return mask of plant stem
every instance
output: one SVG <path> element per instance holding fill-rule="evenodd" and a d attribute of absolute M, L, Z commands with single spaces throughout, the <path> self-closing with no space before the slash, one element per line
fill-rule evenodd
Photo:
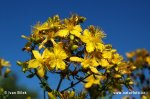
<path fill-rule="evenodd" d="M 81 80 L 80 80 L 75 83 L 70 85 L 70 86 L 60 92 L 63 92 L 73 87 L 84 80 L 92 74 L 90 74 L 88 75 Z"/>
<path fill-rule="evenodd" d="M 43 83 L 42 79 L 40 77 L 37 73 L 35 69 L 35 74 L 38 79 L 39 79 L 41 83 Z M 53 90 L 48 86 L 47 86 L 50 92 Z M 44 88 L 44 90 L 45 90 L 45 89 Z"/>
<path fill-rule="evenodd" d="M 63 77 L 61 77 L 58 85 L 56 90 L 59 91 L 60 86 L 63 80 Z"/>
<path fill-rule="evenodd" d="M 46 99 L 46 93 L 44 89 L 44 99 Z"/>

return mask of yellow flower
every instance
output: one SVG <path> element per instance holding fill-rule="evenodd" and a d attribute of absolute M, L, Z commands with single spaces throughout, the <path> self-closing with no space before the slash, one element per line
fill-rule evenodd
<path fill-rule="evenodd" d="M 69 93 L 69 98 L 71 98 L 75 97 L 75 93 L 76 92 L 72 91 L 70 92 Z"/>
<path fill-rule="evenodd" d="M 150 64 L 150 56 L 148 56 L 147 58 L 146 56 L 146 61 L 148 64 L 149 66 Z"/>
<path fill-rule="evenodd" d="M 56 35 L 61 37 L 65 37 L 69 35 L 69 33 L 78 37 L 80 37 L 82 30 L 81 26 L 79 25 L 75 25 L 69 21 L 67 20 L 65 20 L 65 25 L 64 23 L 65 27 L 66 28 L 59 30 L 56 34 Z"/>
<path fill-rule="evenodd" d="M 33 31 L 31 31 L 35 34 L 33 35 L 37 35 L 41 33 L 40 32 L 43 34 L 48 33 L 44 31 L 49 30 L 53 30 L 55 27 L 55 29 L 58 28 L 56 29 L 60 28 L 61 24 L 60 26 L 60 20 L 58 15 L 56 15 L 54 16 L 53 17 L 48 19 L 47 21 L 42 24 L 39 22 L 34 26 L 33 27 Z"/>
<path fill-rule="evenodd" d="M 129 52 L 131 53 L 126 53 L 127 58 L 133 58 L 135 56 L 135 52 Z"/>
<path fill-rule="evenodd" d="M 86 80 L 87 83 L 85 83 L 85 88 L 89 88 L 93 85 L 96 84 L 100 84 L 100 81 L 105 79 L 105 76 L 95 75 L 90 75 Z"/>
<path fill-rule="evenodd" d="M 55 37 L 54 32 L 49 32 L 48 34 L 43 37 L 45 38 L 39 46 L 39 49 L 46 47 L 44 45 L 47 41 L 52 40 L 53 40 L 54 35 Z"/>
<path fill-rule="evenodd" d="M 7 66 L 6 67 L 10 66 L 10 65 L 9 61 L 3 60 L 5 59 L 0 58 L 0 70 L 3 66 Z"/>
<path fill-rule="evenodd" d="M 115 64 L 120 64 L 123 59 L 124 58 L 117 53 L 115 53 L 114 55 L 113 53 L 112 63 Z"/>
<path fill-rule="evenodd" d="M 146 95 L 142 95 L 141 99 L 148 99 Z"/>
<path fill-rule="evenodd" d="M 93 73 L 98 73 L 98 70 L 96 68 L 99 64 L 97 62 L 95 58 L 92 58 L 84 57 L 84 60 L 83 58 L 75 57 L 70 57 L 70 61 L 81 62 L 81 66 L 85 69 L 89 68 Z"/>
<path fill-rule="evenodd" d="M 102 57 L 107 59 L 111 59 L 112 57 L 112 52 L 110 51 L 103 51 L 102 53 Z"/>
<path fill-rule="evenodd" d="M 102 32 L 96 32 L 95 34 L 91 33 L 88 29 L 86 29 L 83 31 L 83 35 L 80 37 L 83 42 L 86 43 L 86 48 L 87 52 L 91 52 L 95 50 L 93 49 L 97 49 L 102 50 L 105 48 L 103 44 L 102 43 L 101 38 L 102 38 L 100 34 Z"/>
<path fill-rule="evenodd" d="M 38 23 L 35 27 L 37 30 L 42 31 L 40 30 L 45 30 L 49 29 L 48 24 L 48 22 L 46 22 L 41 25 Z"/>
<path fill-rule="evenodd" d="M 44 63 L 49 57 L 51 53 L 50 52 L 48 49 L 46 49 L 44 50 L 42 55 L 38 52 L 40 51 L 34 50 L 32 52 L 34 56 L 36 58 L 29 61 L 28 69 L 29 68 L 37 68 L 37 72 L 41 78 L 42 77 L 43 77 L 45 73 L 45 67 Z"/>
<path fill-rule="evenodd" d="M 57 98 L 52 92 L 48 92 L 48 95 L 49 99 L 57 99 Z"/>
<path fill-rule="evenodd" d="M 103 67 L 105 67 L 109 68 L 111 66 L 108 61 L 109 60 L 103 59 L 98 59 L 99 64 Z"/>
<path fill-rule="evenodd" d="M 29 96 L 27 96 L 26 99 L 31 99 L 31 97 Z"/>
<path fill-rule="evenodd" d="M 53 52 L 50 52 L 49 63 L 50 66 L 47 68 L 52 69 L 54 69 L 56 66 L 56 70 L 61 69 L 59 70 L 64 70 L 66 67 L 66 63 L 65 65 L 64 59 L 66 59 L 68 57 L 65 51 L 62 47 L 63 47 L 61 43 L 57 44 L 55 44 L 53 50 Z"/>

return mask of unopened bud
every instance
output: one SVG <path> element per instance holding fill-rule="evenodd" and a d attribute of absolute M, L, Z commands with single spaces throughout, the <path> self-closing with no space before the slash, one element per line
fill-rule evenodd
<path fill-rule="evenodd" d="M 115 73 L 114 78 L 121 78 L 121 75 L 120 74 L 116 74 Z"/>
<path fill-rule="evenodd" d="M 126 81 L 130 81 L 132 79 L 128 77 L 126 80 Z"/>
<path fill-rule="evenodd" d="M 132 85 L 135 83 L 132 81 L 130 81 L 129 84 Z"/>
<path fill-rule="evenodd" d="M 21 37 L 25 39 L 30 40 L 30 38 L 24 35 L 21 35 Z"/>
<path fill-rule="evenodd" d="M 78 47 L 78 45 L 73 45 L 71 48 L 71 50 L 76 50 Z"/>
<path fill-rule="evenodd" d="M 69 95 L 70 98 L 73 98 L 75 94 L 74 90 L 73 92 L 72 90 Z"/>
<path fill-rule="evenodd" d="M 110 70 L 105 71 L 108 73 L 110 73 Z"/>
<path fill-rule="evenodd" d="M 137 68 L 134 66 L 132 66 L 131 69 L 134 70 Z"/>
<path fill-rule="evenodd" d="M 74 40 L 74 35 L 70 35 L 70 39 L 73 40 Z"/>

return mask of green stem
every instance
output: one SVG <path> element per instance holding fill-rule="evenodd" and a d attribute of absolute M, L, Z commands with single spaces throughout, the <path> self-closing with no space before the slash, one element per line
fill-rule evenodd
<path fill-rule="evenodd" d="M 63 80 L 63 77 L 61 77 L 58 85 L 56 90 L 59 91 L 59 89 Z"/>
<path fill-rule="evenodd" d="M 35 69 L 35 74 L 38 79 L 39 79 L 42 84 L 43 82 L 43 81 L 37 73 Z M 52 90 L 49 86 L 47 86 L 49 90 L 50 93 Z"/>
<path fill-rule="evenodd" d="M 44 89 L 44 99 L 46 99 L 46 91 Z"/>
<path fill-rule="evenodd" d="M 84 80 L 92 74 L 90 74 L 88 75 L 81 80 L 80 80 L 75 83 L 70 85 L 70 86 L 60 92 L 63 92 L 71 88 L 72 88 L 76 85 Z"/>

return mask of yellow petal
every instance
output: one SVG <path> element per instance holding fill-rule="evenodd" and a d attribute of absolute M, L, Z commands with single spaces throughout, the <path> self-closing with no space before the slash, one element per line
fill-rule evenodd
<path fill-rule="evenodd" d="M 5 61 L 4 59 L 0 59 L 0 63 L 1 61 L 0 65 L 5 66 L 10 66 L 10 65 L 9 61 Z"/>
<path fill-rule="evenodd" d="M 83 59 L 78 57 L 70 57 L 70 61 L 78 62 L 82 62 Z"/>
<path fill-rule="evenodd" d="M 66 59 L 67 58 L 67 54 L 66 53 L 62 47 L 62 45 L 60 44 L 56 44 L 53 50 L 55 55 L 58 57 L 60 57 L 62 59 Z"/>
<path fill-rule="evenodd" d="M 148 56 L 147 58 L 146 56 L 146 61 L 148 64 L 149 66 L 150 64 L 150 56 Z"/>
<path fill-rule="evenodd" d="M 55 95 L 52 94 L 52 92 L 48 92 L 49 99 L 57 99 Z"/>
<path fill-rule="evenodd" d="M 91 63 L 90 59 L 84 59 L 81 64 L 82 67 L 86 69 L 87 68 L 91 65 Z"/>
<path fill-rule="evenodd" d="M 76 25 L 74 28 L 74 30 L 77 30 L 78 32 L 82 32 L 82 29 L 80 25 Z"/>
<path fill-rule="evenodd" d="M 50 66 L 49 69 L 52 70 L 55 68 L 56 64 L 55 60 L 50 60 L 49 63 Z"/>
<path fill-rule="evenodd" d="M 81 35 L 81 33 L 80 32 L 76 30 L 72 30 L 72 31 L 69 32 L 77 37 L 80 37 Z"/>
<path fill-rule="evenodd" d="M 97 61 L 96 62 L 96 58 L 93 58 L 89 60 L 93 61 L 92 62 L 91 66 L 97 67 L 99 65 Z"/>
<path fill-rule="evenodd" d="M 40 53 L 38 52 L 40 51 L 34 50 L 32 52 L 35 58 L 37 59 L 41 59 L 42 57 Z"/>
<path fill-rule="evenodd" d="M 69 32 L 69 30 L 65 29 L 61 30 L 59 30 L 56 34 L 56 36 L 64 37 L 68 36 Z"/>
<path fill-rule="evenodd" d="M 88 53 L 89 51 L 89 53 L 93 51 L 94 51 L 95 48 L 92 42 L 90 42 L 86 44 L 86 49 Z"/>
<path fill-rule="evenodd" d="M 90 67 L 91 71 L 96 74 L 99 73 L 97 69 L 93 67 Z"/>
<path fill-rule="evenodd" d="M 103 68 L 104 67 L 109 66 L 109 64 L 107 60 L 105 59 L 101 59 L 100 64 Z"/>
<path fill-rule="evenodd" d="M 45 74 L 45 70 L 41 65 L 38 69 L 37 67 L 37 72 L 40 77 L 43 78 Z"/>
<path fill-rule="evenodd" d="M 81 33 L 79 33 L 83 30 L 82 29 L 80 25 L 76 25 L 73 30 L 70 31 L 70 33 L 78 37 L 82 36 L 81 35 Z"/>
<path fill-rule="evenodd" d="M 87 83 L 85 83 L 85 88 L 90 88 L 91 87 L 93 83 L 89 82 Z"/>
<path fill-rule="evenodd" d="M 60 69 L 60 70 L 64 70 L 66 67 L 66 65 L 64 61 L 58 61 L 57 64 L 56 68 Z M 56 70 L 57 70 L 58 69 L 56 69 Z"/>
<path fill-rule="evenodd" d="M 105 49 L 105 45 L 101 43 L 97 43 L 97 49 L 101 51 L 101 52 Z"/>
<path fill-rule="evenodd" d="M 133 58 L 135 56 L 135 52 L 129 52 L 131 53 L 126 53 L 127 58 Z"/>
<path fill-rule="evenodd" d="M 112 52 L 108 51 L 103 51 L 103 55 L 102 53 L 103 58 L 111 59 L 112 57 Z"/>
<path fill-rule="evenodd" d="M 42 58 L 46 58 L 45 59 L 50 57 L 51 55 L 52 57 L 52 53 L 47 49 L 46 49 L 43 51 Z"/>
<path fill-rule="evenodd" d="M 80 40 L 84 42 L 85 43 L 89 43 L 90 41 L 89 42 L 89 37 L 86 37 L 81 35 L 80 38 Z"/>
<path fill-rule="evenodd" d="M 105 79 L 106 77 L 105 76 L 95 75 L 94 80 L 94 84 L 100 84 L 100 81 Z"/>
<path fill-rule="evenodd" d="M 148 99 L 147 96 L 143 95 L 142 95 L 141 99 Z"/>
<path fill-rule="evenodd" d="M 48 29 L 48 23 L 46 22 L 44 23 L 40 26 L 39 26 L 35 28 L 39 30 L 39 31 Z"/>
<path fill-rule="evenodd" d="M 85 29 L 83 32 L 83 36 L 90 37 L 91 35 L 91 34 L 88 29 Z"/>
<path fill-rule="evenodd" d="M 28 68 L 36 68 L 41 65 L 41 63 L 35 59 L 33 59 L 29 61 Z"/>

